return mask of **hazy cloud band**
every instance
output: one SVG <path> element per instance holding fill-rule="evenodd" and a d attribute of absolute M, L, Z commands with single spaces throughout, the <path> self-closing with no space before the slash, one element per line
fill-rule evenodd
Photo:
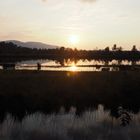
<path fill-rule="evenodd" d="M 96 0 L 81 0 L 79 1 L 86 2 L 96 2 Z"/>
<path fill-rule="evenodd" d="M 98 0 L 79 0 L 82 2 L 91 2 L 89 3 L 93 2 L 96 2 Z M 42 0 L 42 2 L 47 2 L 47 0 Z"/>

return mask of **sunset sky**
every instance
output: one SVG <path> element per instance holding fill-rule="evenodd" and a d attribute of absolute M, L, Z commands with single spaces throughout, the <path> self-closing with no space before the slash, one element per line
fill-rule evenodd
<path fill-rule="evenodd" d="M 112 47 L 115 42 L 118 46 L 122 46 L 126 49 L 130 49 L 133 45 L 137 45 L 138 48 L 140 48 L 140 0 L 0 0 L 0 40 L 11 40 L 30 41 L 45 42 L 43 43 L 51 44 L 68 47 L 76 47 L 82 49 L 86 49 L 105 48 L 107 45 Z"/>

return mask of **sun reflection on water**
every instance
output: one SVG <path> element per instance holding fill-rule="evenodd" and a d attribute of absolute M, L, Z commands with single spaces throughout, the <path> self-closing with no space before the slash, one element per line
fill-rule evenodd
<path fill-rule="evenodd" d="M 77 71 L 77 67 L 75 63 L 71 63 L 73 64 L 70 66 L 70 71 L 74 72 Z"/>

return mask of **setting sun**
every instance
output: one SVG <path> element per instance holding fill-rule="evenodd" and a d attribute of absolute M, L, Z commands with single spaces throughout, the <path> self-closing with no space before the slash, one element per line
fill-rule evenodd
<path fill-rule="evenodd" d="M 78 42 L 79 44 L 79 37 L 76 35 L 71 35 L 69 38 L 69 42 L 73 45 L 77 44 Z"/>

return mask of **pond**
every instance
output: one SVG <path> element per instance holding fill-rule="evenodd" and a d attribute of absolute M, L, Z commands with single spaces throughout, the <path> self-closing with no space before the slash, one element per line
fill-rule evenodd
<path fill-rule="evenodd" d="M 16 69 L 19 70 L 36 70 L 38 69 L 38 65 L 36 64 L 40 64 L 40 66 L 39 70 L 48 71 L 119 71 L 122 66 L 127 68 L 125 69 L 132 69 L 131 65 L 132 66 L 137 66 L 136 69 L 140 69 L 139 67 L 140 65 L 140 61 L 136 61 L 120 60 L 113 60 L 109 61 L 101 60 L 92 60 L 82 59 L 76 60 L 72 59 L 56 60 L 51 60 L 45 59 L 47 60 L 33 60 L 18 62 L 16 65 Z"/>

